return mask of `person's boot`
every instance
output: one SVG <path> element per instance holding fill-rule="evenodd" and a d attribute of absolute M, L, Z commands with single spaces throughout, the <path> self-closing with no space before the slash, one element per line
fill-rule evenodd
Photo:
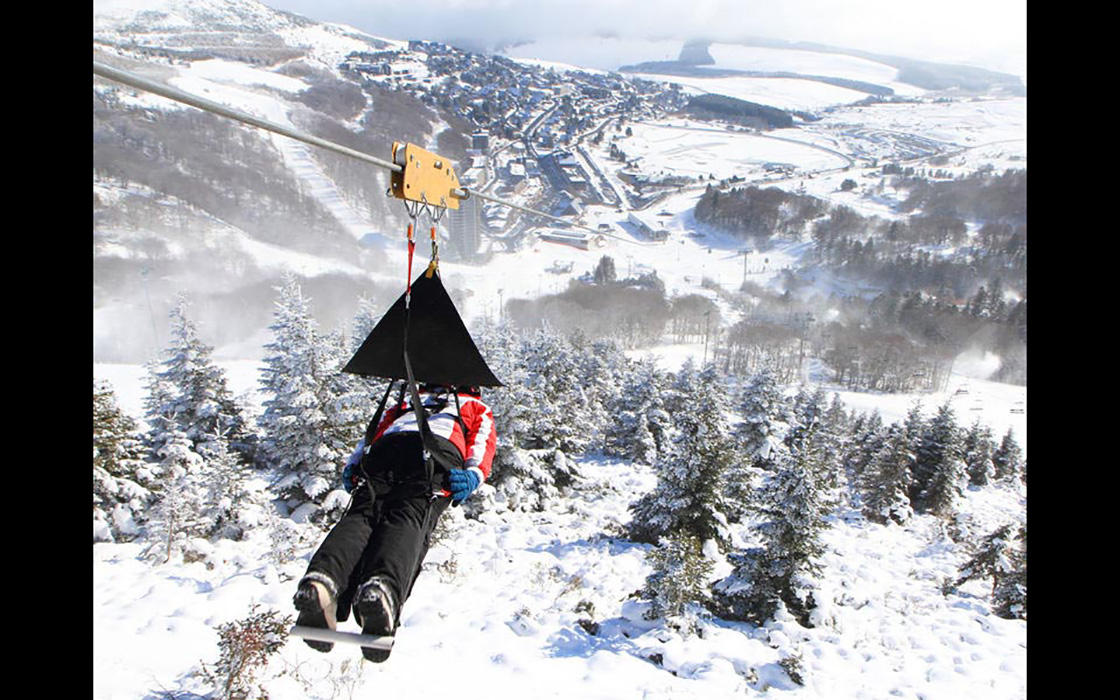
<path fill-rule="evenodd" d="M 385 637 L 395 636 L 398 609 L 394 597 L 388 586 L 381 578 L 374 576 L 359 587 L 355 595 L 353 606 L 356 621 L 362 626 L 363 634 Z M 362 652 L 365 659 L 379 663 L 384 661 L 390 656 L 390 650 L 386 650 L 363 647 Z"/>
<path fill-rule="evenodd" d="M 319 580 L 305 577 L 300 582 L 293 600 L 295 606 L 299 613 L 296 625 L 337 630 L 337 599 L 325 583 Z M 305 643 L 313 649 L 322 652 L 329 652 L 333 647 L 333 643 L 303 639 Z"/>

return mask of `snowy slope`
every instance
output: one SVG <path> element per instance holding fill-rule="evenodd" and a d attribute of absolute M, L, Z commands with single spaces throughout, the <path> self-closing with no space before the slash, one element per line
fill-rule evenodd
<path fill-rule="evenodd" d="M 451 693 L 464 698 L 728 698 L 769 692 L 766 697 L 825 698 L 948 697 L 983 700 L 1025 697 L 1026 623 L 995 618 L 989 611 L 983 586 L 971 586 L 946 599 L 938 587 L 962 562 L 960 548 L 938 534 L 932 520 L 922 517 L 903 530 L 838 519 L 827 535 L 821 625 L 806 631 L 790 621 L 777 621 L 764 630 L 737 623 L 714 623 L 703 638 L 683 639 L 642 619 L 645 605 L 629 598 L 650 571 L 643 555 L 647 547 L 608 537 L 608 528 L 628 519 L 626 503 L 654 485 L 650 472 L 626 464 L 583 459 L 584 484 L 547 513 L 489 513 L 480 521 L 464 520 L 458 510 L 448 511 L 449 535 L 434 546 L 402 618 L 402 627 L 391 659 L 381 666 L 361 662 L 357 649 L 340 646 L 323 656 L 293 638 L 270 664 L 266 684 L 272 699 L 380 696 L 427 698 Z M 137 560 L 138 545 L 98 544 L 94 548 L 94 700 L 146 697 L 151 692 L 203 692 L 207 688 L 188 675 L 202 662 L 213 663 L 217 656 L 215 625 L 246 617 L 255 602 L 291 615 L 290 599 L 312 549 L 287 563 L 270 562 L 269 543 L 262 535 L 241 543 L 219 542 L 211 555 L 212 569 L 201 563 L 151 564 Z M 1018 496 L 989 490 L 971 493 L 963 510 L 977 518 L 978 529 L 1015 517 Z M 790 654 L 802 656 L 806 686 L 794 685 L 779 663 Z M 583 618 L 600 624 L 594 636 L 578 623 Z M 342 629 L 356 630 L 352 619 Z"/>

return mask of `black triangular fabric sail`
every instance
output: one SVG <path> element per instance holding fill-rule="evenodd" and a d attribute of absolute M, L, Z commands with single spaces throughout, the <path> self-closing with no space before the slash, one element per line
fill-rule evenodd
<path fill-rule="evenodd" d="M 437 274 L 428 279 L 423 272 L 412 284 L 408 352 L 417 382 L 450 385 L 502 386 L 483 359 Z M 367 337 L 344 368 L 343 372 L 393 379 L 407 379 L 403 356 L 405 313 L 405 295 L 402 294 Z"/>

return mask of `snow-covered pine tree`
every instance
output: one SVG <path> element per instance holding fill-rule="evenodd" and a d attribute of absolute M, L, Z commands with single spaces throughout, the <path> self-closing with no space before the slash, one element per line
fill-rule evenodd
<path fill-rule="evenodd" d="M 871 458 L 862 473 L 860 481 L 862 512 L 868 520 L 881 524 L 897 523 L 903 524 L 911 519 L 913 512 L 908 495 L 911 468 L 915 457 L 916 444 L 910 442 L 911 438 L 902 425 L 893 423 L 888 429 L 881 447 Z"/>
<path fill-rule="evenodd" d="M 317 506 L 337 485 L 342 464 L 360 435 L 358 430 L 344 442 L 339 439 L 337 427 L 333 426 L 330 406 L 333 399 L 329 378 L 336 370 L 326 343 L 320 338 L 310 311 L 309 300 L 304 297 L 297 280 L 288 274 L 278 290 L 279 296 L 270 328 L 274 339 L 266 347 L 261 383 L 265 399 L 259 422 L 262 435 L 262 451 L 267 462 L 278 473 L 277 492 L 296 506 L 313 503 Z"/>
<path fill-rule="evenodd" d="M 1024 469 L 1024 462 L 1022 452 L 1015 438 L 1013 429 L 1009 428 L 1007 432 L 1003 437 L 999 446 L 992 455 L 992 459 L 994 468 L 993 475 L 997 481 L 1011 481 L 1022 478 L 1022 473 Z"/>
<path fill-rule="evenodd" d="M 376 404 L 371 402 L 379 401 L 386 387 L 385 382 L 341 371 L 352 355 L 344 332 L 338 331 L 323 338 L 324 362 L 325 368 L 323 382 L 324 410 L 329 433 L 326 437 L 331 450 L 336 453 L 349 455 L 363 435 L 367 423 L 373 416 Z"/>
<path fill-rule="evenodd" d="M 654 464 L 661 453 L 667 448 L 671 438 L 672 420 L 665 406 L 665 395 L 668 383 L 664 373 L 657 368 L 655 361 L 650 358 L 645 358 L 636 362 L 624 380 L 621 393 L 613 410 L 615 420 L 609 425 L 606 446 L 607 453 L 643 464 Z"/>
<path fill-rule="evenodd" d="M 192 442 L 195 448 L 215 432 L 226 435 L 231 445 L 247 464 L 254 460 L 255 438 L 248 429 L 230 390 L 224 372 L 212 360 L 213 349 L 201 340 L 194 322 L 186 315 L 190 305 L 186 295 L 180 295 L 170 314 L 170 340 L 156 374 L 159 382 L 151 382 L 148 407 L 150 415 L 158 416 L 162 420 L 171 420 Z"/>
<path fill-rule="evenodd" d="M 485 492 L 464 503 L 464 514 L 471 518 L 495 504 L 515 510 L 541 511 L 560 498 L 580 477 L 576 462 L 567 456 L 566 449 L 581 449 L 592 444 L 589 427 L 577 395 L 579 361 L 568 341 L 545 328 L 522 338 L 509 322 L 481 320 L 474 328 L 476 343 L 491 369 L 505 386 L 486 390 L 483 397 L 493 412 L 495 422 L 499 427 L 492 471 L 487 483 L 494 488 L 493 501 L 488 501 Z M 565 371 L 572 373 L 566 377 L 557 376 Z"/>
<path fill-rule="evenodd" d="M 511 448 L 528 446 L 531 440 L 531 415 L 537 408 L 525 400 L 524 389 L 528 380 L 528 373 L 523 362 L 523 341 L 519 334 L 507 320 L 494 322 L 483 318 L 478 321 L 472 333 L 480 352 L 493 372 L 502 382 L 504 386 L 486 390 L 485 400 L 494 414 L 495 424 L 500 426 L 495 462 L 501 453 Z M 494 471 L 495 476 L 499 470 L 496 463 Z"/>
<path fill-rule="evenodd" d="M 946 402 L 929 422 L 918 446 L 912 474 L 910 497 L 916 511 L 930 513 L 946 519 L 952 515 L 956 500 L 961 494 L 967 479 L 963 457 L 963 438 L 950 405 Z"/>
<path fill-rule="evenodd" d="M 353 320 L 350 338 L 350 353 L 356 352 L 383 316 L 383 310 L 372 300 L 363 295 L 359 297 L 357 311 Z"/>
<path fill-rule="evenodd" d="M 811 626 L 810 617 L 816 603 L 813 594 L 816 579 L 820 573 L 820 559 L 825 549 L 822 538 L 823 532 L 829 527 L 828 516 L 834 505 L 827 490 L 821 486 L 822 457 L 819 441 L 808 435 L 794 453 L 779 453 L 762 487 L 756 509 L 763 519 L 755 528 L 762 542 L 761 547 L 733 553 L 728 557 L 735 567 L 731 574 L 716 584 L 713 590 L 713 607 L 722 617 L 761 624 L 772 618 L 781 603 L 804 626 Z"/>
<path fill-rule="evenodd" d="M 1018 531 L 1018 546 L 1009 552 L 1009 566 L 993 582 L 992 603 L 994 612 L 1001 618 L 1027 620 L 1027 524 L 1023 524 Z"/>
<path fill-rule="evenodd" d="M 149 511 L 149 519 L 146 532 L 150 544 L 147 550 L 148 556 L 162 556 L 164 562 L 169 561 L 174 553 L 182 550 L 184 540 L 206 534 L 202 521 L 204 459 L 194 451 L 192 439 L 184 431 L 171 423 L 166 435 L 161 436 L 160 460 L 157 481 L 154 490 L 155 500 Z"/>
<path fill-rule="evenodd" d="M 681 410 L 675 414 L 674 438 L 670 448 L 661 454 L 654 466 L 658 479 L 657 486 L 631 506 L 633 517 L 629 527 L 630 539 L 653 544 L 672 536 L 692 536 L 703 542 L 714 539 L 722 549 L 729 545 L 726 514 L 729 471 L 738 456 L 735 443 L 731 436 L 727 418 L 722 409 L 725 404 L 725 381 L 712 364 L 698 373 L 689 361 L 678 374 L 673 401 Z"/>
<path fill-rule="evenodd" d="M 199 515 L 200 533 L 210 538 L 241 539 L 246 531 L 241 521 L 242 509 L 251 501 L 245 486 L 245 466 L 231 449 L 225 436 L 215 433 L 199 445 L 197 451 L 203 462 L 201 466 L 202 475 L 201 484 L 203 488 Z"/>
<path fill-rule="evenodd" d="M 833 434 L 840 436 L 847 436 L 852 422 L 850 417 L 838 393 L 833 393 L 832 398 L 826 411 L 824 418 L 824 423 Z"/>
<path fill-rule="evenodd" d="M 885 438 L 885 430 L 883 426 L 881 416 L 877 410 L 869 414 L 860 414 L 852 423 L 851 432 L 852 436 L 847 443 L 843 452 L 842 460 L 850 484 L 857 484 L 861 483 L 865 469 L 877 452 L 882 448 Z"/>
<path fill-rule="evenodd" d="M 143 458 L 145 453 L 142 436 L 135 421 L 120 409 L 111 386 L 107 382 L 95 380 L 93 396 L 93 452 L 94 542 L 128 540 L 139 534 L 145 507 L 151 496 L 146 484 L 150 483 L 151 473 Z"/>
<path fill-rule="evenodd" d="M 693 536 L 679 534 L 666 537 L 647 555 L 653 571 L 646 579 L 643 595 L 653 602 L 650 612 L 654 618 L 664 618 L 669 625 L 687 635 L 696 629 L 697 609 L 708 604 L 710 579 L 715 564 L 704 554 L 701 541 Z"/>
<path fill-rule="evenodd" d="M 990 579 L 992 583 L 992 605 L 996 614 L 1009 619 L 1026 619 L 1026 530 L 1024 525 L 1013 533 L 1013 524 L 1009 523 L 1000 527 L 984 538 L 974 555 L 959 569 L 959 575 L 952 585 L 953 590 L 971 580 Z"/>
<path fill-rule="evenodd" d="M 578 382 L 584 397 L 583 409 L 590 435 L 589 450 L 603 450 L 607 433 L 613 421 L 612 411 L 617 404 L 622 393 L 622 383 L 628 369 L 628 361 L 617 341 L 609 339 L 589 341 L 577 335 L 571 343 L 578 367 Z"/>
<path fill-rule="evenodd" d="M 780 447 L 789 430 L 792 417 L 788 400 L 784 397 L 773 370 L 763 368 L 748 379 L 742 390 L 742 397 L 738 408 L 743 421 L 738 430 L 737 437 L 742 446 L 744 456 L 748 461 L 760 457 L 764 462 L 768 459 L 772 450 Z"/>
<path fill-rule="evenodd" d="M 839 459 L 841 439 L 826 421 L 825 391 L 819 387 L 811 393 L 802 388 L 794 398 L 791 408 L 791 424 L 784 441 L 787 447 L 792 451 L 804 448 L 804 443 L 811 438 L 816 442 L 815 448 L 822 458 L 819 465 L 822 486 L 831 492 L 841 486 L 842 466 Z"/>
<path fill-rule="evenodd" d="M 526 383 L 520 397 L 535 409 L 525 417 L 531 422 L 526 447 L 532 449 L 559 449 L 566 453 L 582 453 L 592 444 L 593 426 L 587 414 L 586 398 L 579 383 L 578 362 L 570 343 L 561 335 L 546 326 L 531 333 L 522 345 L 523 361 L 526 371 Z"/>
<path fill-rule="evenodd" d="M 993 451 L 995 447 L 990 428 L 982 423 L 977 419 L 965 435 L 962 449 L 970 484 L 974 486 L 986 486 L 994 473 Z"/>
<path fill-rule="evenodd" d="M 749 378 L 740 392 L 739 415 L 742 420 L 735 433 L 738 455 L 727 477 L 728 508 L 727 515 L 734 523 L 747 516 L 761 478 L 789 455 L 789 448 L 786 439 L 795 420 L 790 402 L 783 394 L 772 371 L 764 368 Z"/>
<path fill-rule="evenodd" d="M 145 363 L 145 376 L 144 383 L 145 393 L 143 402 L 145 423 L 149 426 L 145 439 L 150 457 L 155 461 L 160 461 L 159 453 L 163 446 L 163 441 L 175 426 L 174 416 L 164 413 L 165 407 L 171 405 L 174 389 L 161 374 L 159 361 L 152 360 Z"/>

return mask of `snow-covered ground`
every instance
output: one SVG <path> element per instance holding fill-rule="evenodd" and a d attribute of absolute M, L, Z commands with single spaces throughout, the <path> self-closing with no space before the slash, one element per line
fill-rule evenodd
<path fill-rule="evenodd" d="M 947 539 L 925 515 L 906 528 L 875 526 L 857 518 L 836 520 L 827 535 L 819 626 L 808 630 L 782 619 L 763 629 L 731 622 L 712 622 L 704 637 L 683 638 L 642 619 L 647 605 L 630 598 L 649 572 L 645 546 L 610 537 L 611 528 L 628 520 L 627 504 L 655 484 L 649 470 L 622 463 L 585 458 L 578 463 L 584 477 L 578 488 L 546 513 L 489 512 L 479 520 L 466 520 L 456 508 L 447 512 L 448 535 L 432 548 L 403 616 L 394 653 L 382 666 L 362 662 L 358 649 L 340 645 L 324 656 L 293 637 L 270 663 L 264 681 L 273 700 L 367 697 L 435 697 L 450 693 L 463 698 L 721 698 L 752 696 L 791 698 L 947 698 L 987 700 L 1025 698 L 1026 623 L 993 617 L 982 584 L 972 584 L 945 598 L 938 587 L 964 562 L 960 546 Z M 94 699 L 120 700 L 208 690 L 191 672 L 218 657 L 216 625 L 246 618 L 253 604 L 293 615 L 290 598 L 317 541 L 310 542 L 293 561 L 276 562 L 268 538 L 259 530 L 242 542 L 217 542 L 208 562 L 155 564 L 139 559 L 139 544 L 94 545 Z M 1018 516 L 1019 495 L 995 488 L 970 492 L 963 509 L 979 536 Z M 805 686 L 794 685 L 779 663 L 788 656 L 801 656 Z M 578 623 L 581 619 L 600 624 L 596 635 Z M 339 628 L 357 631 L 352 619 Z"/>
<path fill-rule="evenodd" d="M 618 145 L 631 161 L 639 158 L 639 167 L 646 173 L 670 172 L 695 178 L 713 175 L 719 180 L 733 176 L 762 176 L 764 165 L 770 163 L 789 164 L 801 169 L 811 171 L 842 167 L 846 162 L 841 156 L 826 151 L 812 143 L 801 144 L 793 140 L 777 140 L 766 135 L 724 129 L 699 121 L 690 122 L 675 119 L 631 125 L 633 135 L 619 139 Z"/>
<path fill-rule="evenodd" d="M 786 110 L 804 111 L 820 109 L 834 105 L 851 104 L 867 97 L 867 93 L 813 80 L 783 77 L 746 77 L 742 76 L 706 77 L 648 74 L 640 74 L 642 78 L 680 84 L 696 92 L 718 94 Z"/>

